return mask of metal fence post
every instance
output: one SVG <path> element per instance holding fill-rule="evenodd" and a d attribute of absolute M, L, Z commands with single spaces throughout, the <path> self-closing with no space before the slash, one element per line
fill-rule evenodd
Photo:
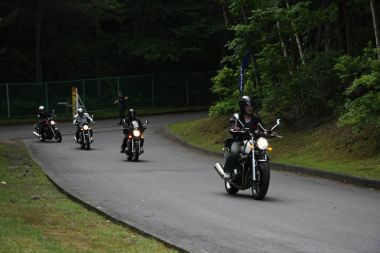
<path fill-rule="evenodd" d="M 186 105 L 189 105 L 189 90 L 188 81 L 186 78 L 185 82 L 186 96 Z"/>
<path fill-rule="evenodd" d="M 155 87 L 155 80 L 154 75 L 152 75 L 151 86 L 152 99 L 151 97 L 152 101 L 152 108 L 155 104 L 155 99 L 154 95 Z"/>
<path fill-rule="evenodd" d="M 7 115 L 9 119 L 10 116 L 10 106 L 9 91 L 9 85 L 7 82 L 6 86 L 6 90 L 7 102 Z"/>
<path fill-rule="evenodd" d="M 48 85 L 46 81 L 44 87 L 45 85 L 45 100 L 47 111 L 49 110 L 48 94 L 48 89 L 47 85 Z"/>
<path fill-rule="evenodd" d="M 82 83 L 82 89 L 83 93 L 82 95 L 83 101 L 82 99 L 83 105 L 84 107 L 86 102 L 85 89 L 85 80 L 83 80 Z"/>

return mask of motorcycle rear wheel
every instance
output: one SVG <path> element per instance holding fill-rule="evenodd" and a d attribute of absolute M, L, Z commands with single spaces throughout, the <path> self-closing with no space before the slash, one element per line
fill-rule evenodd
<path fill-rule="evenodd" d="M 258 163 L 256 176 L 257 182 L 253 182 L 251 189 L 252 189 L 252 195 L 255 200 L 261 200 L 266 196 L 269 186 L 270 178 L 270 174 L 269 163 L 267 162 L 261 162 L 263 163 Z"/>
<path fill-rule="evenodd" d="M 225 181 L 225 189 L 228 194 L 233 195 L 237 194 L 239 190 L 239 189 L 232 185 L 227 181 Z"/>

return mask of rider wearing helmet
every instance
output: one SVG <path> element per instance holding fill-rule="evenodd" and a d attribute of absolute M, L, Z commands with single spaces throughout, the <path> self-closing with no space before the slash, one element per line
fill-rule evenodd
<path fill-rule="evenodd" d="M 85 123 L 88 124 L 93 122 L 93 120 L 91 116 L 87 113 L 85 112 L 83 107 L 79 107 L 77 111 L 77 113 L 74 117 L 73 122 L 73 124 L 77 126 L 77 129 L 76 134 L 74 138 L 75 141 L 78 142 L 80 130 L 80 125 L 81 123 Z M 91 128 L 90 130 L 90 138 L 92 142 L 92 140 L 93 132 Z"/>
<path fill-rule="evenodd" d="M 227 155 L 224 168 L 225 173 L 227 178 L 229 178 L 234 168 L 239 162 L 239 154 L 241 151 L 243 142 L 240 134 L 233 134 L 243 128 L 243 127 L 233 116 L 230 120 L 229 128 L 229 132 L 233 135 L 232 139 L 226 140 L 226 145 L 229 149 L 229 153 Z M 258 115 L 254 113 L 254 103 L 252 99 L 247 96 L 243 96 L 239 101 L 239 106 L 240 110 L 239 114 L 239 120 L 244 124 L 244 128 L 249 128 L 252 130 L 256 130 L 259 124 L 264 125 L 261 119 Z"/>
<path fill-rule="evenodd" d="M 136 116 L 137 114 L 135 109 L 130 109 L 129 108 L 128 113 L 126 118 L 122 120 L 123 127 L 123 131 L 124 137 L 121 147 L 121 149 L 120 153 L 125 153 L 127 146 L 128 138 L 130 130 L 129 130 L 131 125 L 133 121 L 137 121 L 138 125 L 139 125 L 139 129 L 141 132 L 141 143 L 140 152 L 143 153 L 144 151 L 143 147 L 144 143 L 144 134 L 143 134 L 145 130 L 146 129 L 142 123 Z"/>
<path fill-rule="evenodd" d="M 40 105 L 42 106 L 39 106 L 38 111 L 37 118 L 38 116 L 38 121 L 35 126 L 35 129 L 38 133 L 40 136 L 42 133 L 42 128 L 43 130 L 42 123 L 42 122 L 50 118 L 52 115 L 47 112 L 44 106 Z"/>

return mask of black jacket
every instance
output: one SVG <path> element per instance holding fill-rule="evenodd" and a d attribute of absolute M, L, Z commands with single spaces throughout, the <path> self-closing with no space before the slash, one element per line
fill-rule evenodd
<path fill-rule="evenodd" d="M 241 112 L 239 115 L 239 119 L 244 125 L 245 126 L 241 126 L 241 125 L 233 116 L 230 120 L 229 125 L 229 129 L 232 135 L 235 140 L 239 140 L 249 136 L 242 136 L 241 134 L 233 133 L 233 130 L 236 130 L 244 128 L 248 128 L 252 130 L 257 130 L 258 128 L 258 124 L 261 124 L 265 129 L 265 126 L 261 119 L 258 115 L 253 114 L 252 120 L 248 122 L 245 122 L 244 117 L 244 116 Z"/>
<path fill-rule="evenodd" d="M 133 121 L 137 121 L 138 125 L 140 131 L 144 131 L 144 127 L 142 123 L 139 119 L 135 118 L 130 118 L 128 117 L 123 120 L 123 128 L 126 129 L 131 127 Z"/>

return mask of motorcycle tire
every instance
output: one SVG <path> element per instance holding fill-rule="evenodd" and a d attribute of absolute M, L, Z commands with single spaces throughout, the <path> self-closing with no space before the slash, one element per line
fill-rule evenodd
<path fill-rule="evenodd" d="M 90 150 L 90 146 L 91 144 L 90 139 L 87 135 L 86 140 L 86 142 L 85 147 L 86 145 L 86 150 Z"/>
<path fill-rule="evenodd" d="M 252 195 L 255 200 L 261 200 L 266 196 L 269 186 L 270 178 L 270 174 L 269 163 L 267 162 L 261 162 L 263 163 L 258 163 L 257 170 L 257 176 L 256 174 L 257 183 L 253 183 L 251 188 L 252 190 Z"/>
<path fill-rule="evenodd" d="M 56 134 L 57 138 L 56 138 L 58 143 L 61 143 L 62 141 L 62 136 L 60 132 L 61 131 L 56 131 Z"/>
<path fill-rule="evenodd" d="M 138 162 L 139 158 L 139 153 L 137 152 L 135 152 L 133 156 L 133 160 L 134 162 Z"/>
<path fill-rule="evenodd" d="M 228 194 L 233 195 L 237 194 L 239 190 L 239 189 L 232 185 L 227 181 L 225 181 L 225 189 Z"/>

